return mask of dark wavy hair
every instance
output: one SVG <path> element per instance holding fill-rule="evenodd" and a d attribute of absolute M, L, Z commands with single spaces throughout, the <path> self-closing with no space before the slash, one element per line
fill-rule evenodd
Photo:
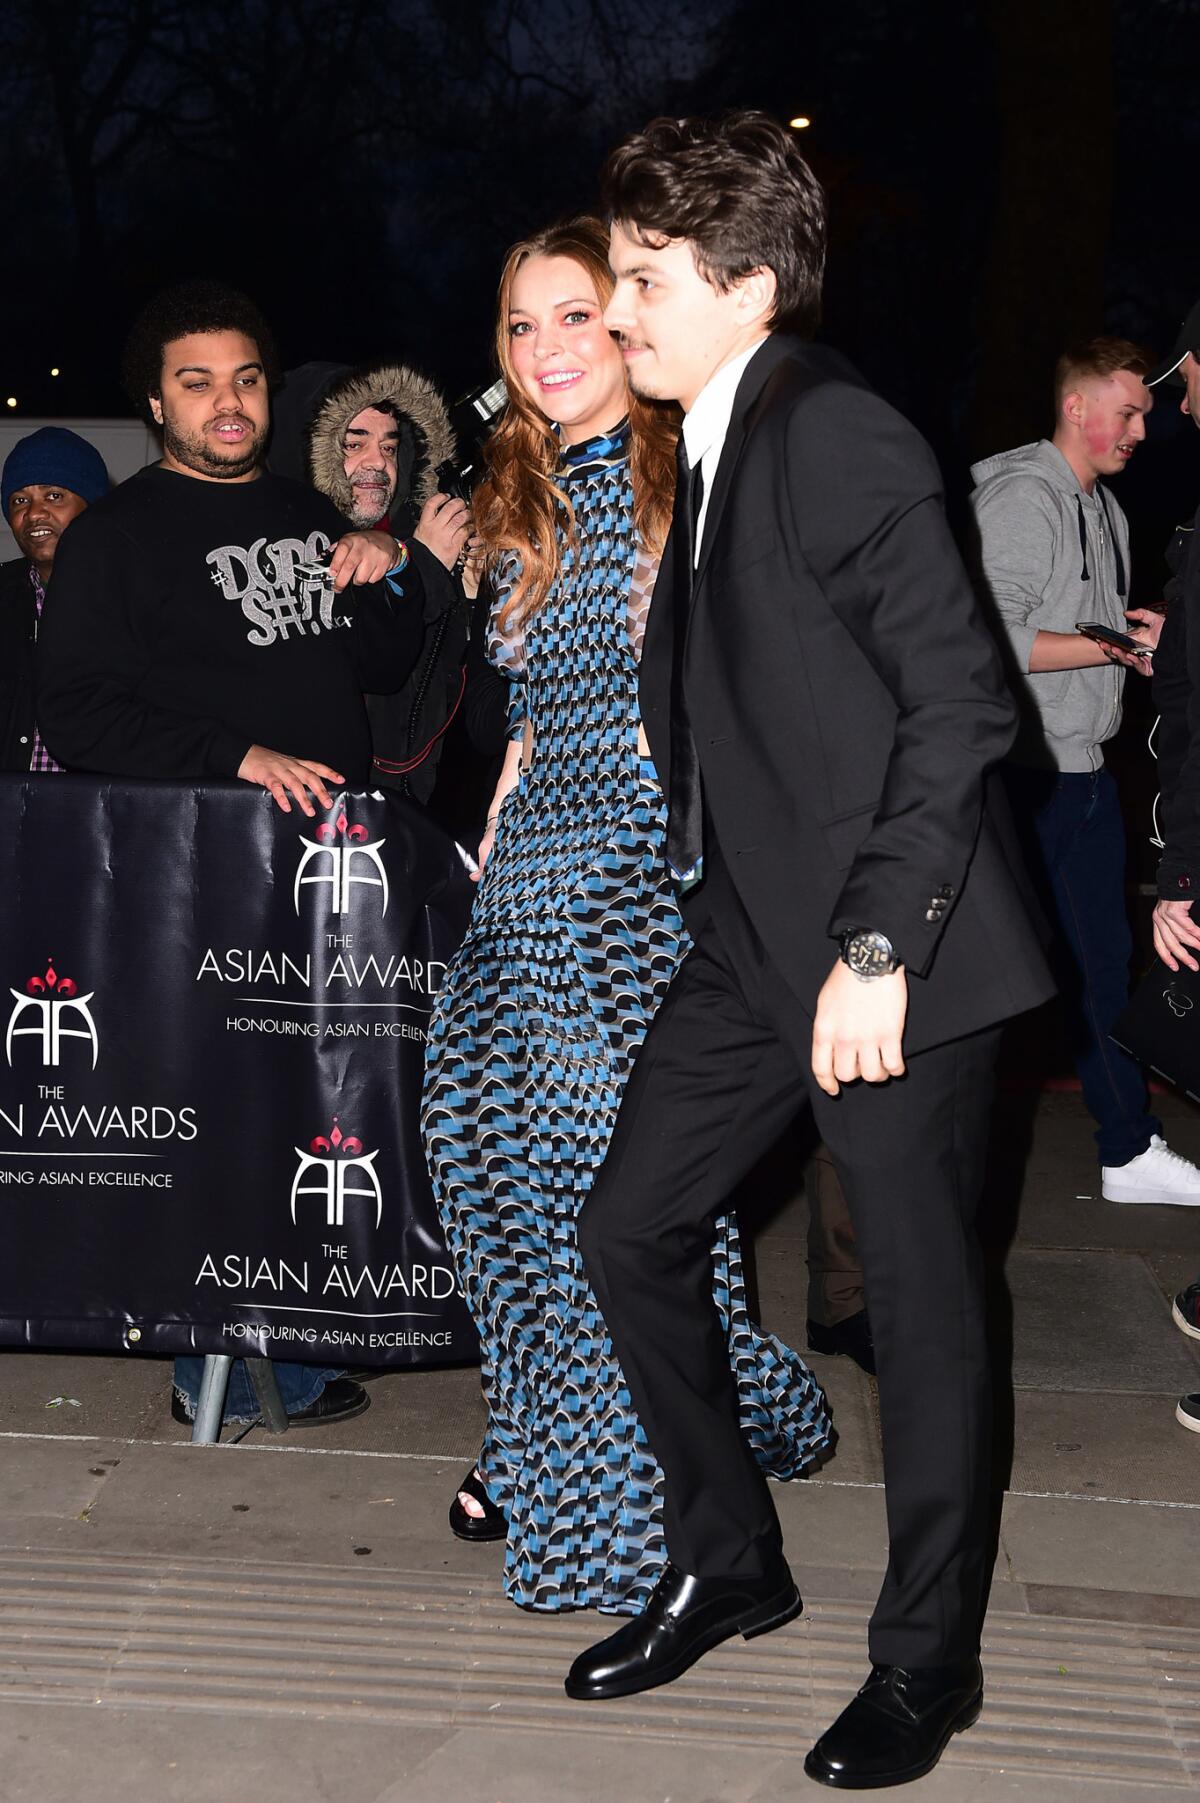
<path fill-rule="evenodd" d="M 216 281 L 196 280 L 165 288 L 153 296 L 138 314 L 127 338 L 122 359 L 122 378 L 131 402 L 142 416 L 150 421 L 149 396 L 160 397 L 164 348 L 170 342 L 194 333 L 231 331 L 240 332 L 255 343 L 269 390 L 275 389 L 280 379 L 280 364 L 274 338 L 255 303 L 238 290 Z"/>
<path fill-rule="evenodd" d="M 764 111 L 742 110 L 713 118 L 657 119 L 619 145 L 608 157 L 601 178 L 602 204 L 608 219 L 631 229 L 633 236 L 657 248 L 670 239 L 690 241 L 699 271 L 722 293 L 757 268 L 769 267 L 776 276 L 777 296 L 770 323 L 811 338 L 819 325 L 826 250 L 826 214 L 824 190 L 797 149 L 793 135 Z"/>

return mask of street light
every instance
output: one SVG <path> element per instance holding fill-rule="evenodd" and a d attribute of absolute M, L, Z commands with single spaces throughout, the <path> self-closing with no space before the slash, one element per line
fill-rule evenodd
<path fill-rule="evenodd" d="M 59 367 L 55 366 L 50 369 L 49 373 L 52 378 L 57 378 L 61 372 Z"/>
<path fill-rule="evenodd" d="M 17 398 L 14 396 L 8 396 L 6 399 L 6 405 L 11 409 L 15 409 L 18 404 Z"/>
<path fill-rule="evenodd" d="M 809 128 L 812 122 L 809 116 L 803 115 L 798 115 L 789 120 L 789 128 L 796 130 L 803 130 Z"/>

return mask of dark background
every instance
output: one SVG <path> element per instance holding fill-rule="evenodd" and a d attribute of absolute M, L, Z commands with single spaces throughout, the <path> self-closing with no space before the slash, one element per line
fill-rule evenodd
<path fill-rule="evenodd" d="M 424 368 L 454 394 L 487 375 L 494 281 L 506 245 L 557 215 L 591 203 L 604 150 L 651 115 L 749 104 L 813 119 L 802 145 L 830 191 L 832 240 L 825 331 L 933 441 L 956 509 L 971 458 L 1035 438 L 1049 427 L 1048 378 L 1057 351 L 1074 337 L 1107 328 L 1164 350 L 1200 288 L 1192 199 L 1200 169 L 1200 116 L 1192 100 L 1200 61 L 1200 0 L 700 0 L 247 0 L 0 0 L 0 104 L 5 240 L 0 387 L 8 418 L 128 413 L 115 373 L 121 339 L 134 308 L 156 286 L 191 273 L 219 276 L 251 291 L 276 327 L 286 362 L 395 356 Z M 1139 599 L 1160 587 L 1159 547 L 1200 490 L 1200 440 L 1163 392 L 1146 445 L 1119 486 L 1134 527 Z"/>
<path fill-rule="evenodd" d="M 494 281 L 507 244 L 559 214 L 591 203 L 604 150 L 653 114 L 752 105 L 813 119 L 802 145 L 830 191 L 832 241 L 824 332 L 932 439 L 957 513 L 971 458 L 1035 438 L 1049 428 L 1049 378 L 1055 354 L 1074 337 L 1110 329 L 1164 351 L 1200 288 L 1192 206 L 1200 164 L 1200 119 L 1192 97 L 1200 62 L 1200 0 L 839 0 L 374 0 L 44 0 L 35 6 L 0 0 L 0 118 L 5 204 L 0 390 L 8 418 L 128 413 L 116 376 L 120 341 L 136 304 L 163 282 L 202 272 L 247 288 L 275 324 L 286 362 L 397 356 L 428 371 L 453 395 L 487 376 Z M 1118 486 L 1133 525 L 1138 598 L 1158 592 L 1162 542 L 1200 492 L 1200 439 L 1162 391 L 1146 445 Z"/>
<path fill-rule="evenodd" d="M 0 139 L 4 205 L 0 396 L 7 418 L 128 414 L 116 374 L 121 341 L 134 308 L 155 287 L 190 274 L 212 275 L 248 289 L 275 325 L 286 363 L 385 356 L 421 366 L 453 396 L 488 376 L 494 281 L 506 246 L 559 214 L 591 204 L 604 151 L 654 114 L 751 105 L 812 118 L 802 146 L 829 190 L 832 238 L 824 334 L 929 436 L 942 462 L 953 518 L 961 522 L 971 460 L 1048 432 L 1053 358 L 1073 338 L 1108 329 L 1164 352 L 1200 289 L 1194 210 L 1200 167 L 1200 0 L 450 0 L 20 0 L 0 0 Z M 1177 411 L 1178 390 L 1161 389 L 1143 447 L 1115 486 L 1132 524 L 1135 599 L 1161 594 L 1165 540 L 1200 497 L 1200 434 Z M 1145 879 L 1154 865 L 1142 826 L 1154 773 L 1144 748 L 1150 685 L 1130 678 L 1117 766 L 1130 798 L 1135 873 Z"/>

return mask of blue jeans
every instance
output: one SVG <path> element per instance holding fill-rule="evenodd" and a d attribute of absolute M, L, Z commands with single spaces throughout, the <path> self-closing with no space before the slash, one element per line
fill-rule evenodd
<path fill-rule="evenodd" d="M 328 1382 L 345 1374 L 342 1370 L 284 1361 L 271 1361 L 285 1411 L 290 1415 L 298 1414 L 317 1400 Z M 231 1369 L 223 1417 L 223 1423 L 239 1425 L 258 1420 L 261 1411 L 243 1360 L 237 1359 Z M 174 1365 L 174 1388 L 180 1395 L 189 1416 L 194 1418 L 202 1377 L 203 1359 L 194 1356 L 176 1358 Z"/>
<path fill-rule="evenodd" d="M 1050 918 L 1058 929 L 1054 951 L 1058 978 L 1072 1026 L 1076 1067 L 1088 1108 L 1097 1123 L 1096 1139 L 1101 1165 L 1121 1166 L 1146 1150 L 1161 1124 L 1149 1111 L 1145 1072 L 1108 1037 L 1127 1000 L 1132 942 L 1125 902 L 1125 836 L 1115 783 L 1106 769 L 1091 774 L 1043 771 L 1010 765 L 1004 767 L 1005 783 L 1033 877 Z"/>

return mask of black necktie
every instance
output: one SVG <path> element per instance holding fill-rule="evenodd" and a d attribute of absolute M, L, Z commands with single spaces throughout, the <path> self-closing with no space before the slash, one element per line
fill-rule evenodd
<path fill-rule="evenodd" d="M 683 664 L 693 592 L 697 526 L 703 495 L 703 473 L 690 467 L 682 435 L 677 444 L 677 484 L 673 520 L 674 606 L 670 738 L 669 812 L 667 834 L 667 859 L 675 879 L 687 887 L 699 880 L 703 843 L 703 808 L 701 774 L 683 691 Z"/>

